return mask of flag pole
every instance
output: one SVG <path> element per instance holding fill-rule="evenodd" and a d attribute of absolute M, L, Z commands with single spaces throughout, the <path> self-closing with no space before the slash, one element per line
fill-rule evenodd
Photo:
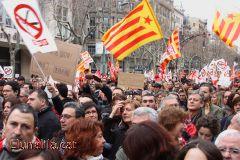
<path fill-rule="evenodd" d="M 46 76 L 43 71 L 36 58 L 34 55 L 34 53 L 32 56 L 38 67 L 43 76 L 44 80 L 46 77 Z"/>

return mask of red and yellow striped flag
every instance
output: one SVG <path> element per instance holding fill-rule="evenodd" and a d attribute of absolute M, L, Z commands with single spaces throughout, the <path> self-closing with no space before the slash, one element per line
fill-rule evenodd
<path fill-rule="evenodd" d="M 160 26 L 148 1 L 149 0 L 144 0 L 139 4 L 123 19 L 112 27 L 103 35 L 102 40 L 103 41 L 106 48 L 117 60 L 122 60 L 131 53 L 138 48 L 147 43 L 163 38 L 163 35 Z"/>
<path fill-rule="evenodd" d="M 212 28 L 213 32 L 215 32 L 219 37 L 222 40 L 228 45 L 231 47 L 234 47 L 234 42 L 239 38 L 240 32 L 240 13 L 234 13 L 228 14 L 228 16 L 223 18 L 220 13 L 219 11 L 216 11 L 214 19 L 214 22 Z"/>
<path fill-rule="evenodd" d="M 177 29 L 175 30 L 174 30 L 169 40 L 168 45 L 165 52 L 162 56 L 160 60 L 160 65 L 165 66 L 169 63 L 169 61 L 176 59 L 181 57 L 180 48 L 179 34 L 179 30 Z"/>

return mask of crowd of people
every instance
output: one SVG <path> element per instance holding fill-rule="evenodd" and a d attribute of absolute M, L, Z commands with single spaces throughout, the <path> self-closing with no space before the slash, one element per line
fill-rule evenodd
<path fill-rule="evenodd" d="M 0 129 L 1 133 L 0 150 L 0 160 L 6 160 L 119 160 L 235 160 L 240 160 L 240 81 L 236 80 L 230 87 L 215 86 L 211 83 L 196 84 L 185 78 L 178 81 L 146 81 L 144 89 L 123 88 L 117 87 L 117 82 L 105 81 L 94 75 L 88 75 L 79 83 L 78 92 L 69 89 L 66 84 L 62 83 L 53 84 L 36 77 L 26 80 L 23 76 L 9 80 L 0 80 L 0 108 L 1 114 Z"/>

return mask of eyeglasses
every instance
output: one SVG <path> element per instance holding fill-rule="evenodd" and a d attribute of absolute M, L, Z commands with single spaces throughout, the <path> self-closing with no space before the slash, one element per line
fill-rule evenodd
<path fill-rule="evenodd" d="M 238 148 L 230 148 L 220 147 L 218 148 L 221 153 L 225 153 L 228 152 L 232 155 L 239 155 L 240 153 L 240 149 Z"/>
<path fill-rule="evenodd" d="M 61 114 L 60 119 L 69 119 L 73 117 L 73 116 L 65 114 L 63 115 L 62 116 Z"/>
<path fill-rule="evenodd" d="M 94 110 L 93 111 L 89 111 L 85 112 L 85 115 L 96 114 L 98 112 Z"/>

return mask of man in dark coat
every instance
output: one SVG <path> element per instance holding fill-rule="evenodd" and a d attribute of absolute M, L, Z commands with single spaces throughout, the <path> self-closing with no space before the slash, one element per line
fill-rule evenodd
<path fill-rule="evenodd" d="M 40 139 L 47 140 L 52 138 L 53 137 L 53 133 L 59 130 L 60 130 L 60 125 L 59 120 L 56 115 L 52 110 L 52 108 L 49 104 L 47 93 L 40 89 L 37 90 L 35 90 L 29 95 L 28 100 L 28 104 L 33 107 L 33 108 L 38 114 L 38 138 Z"/>

